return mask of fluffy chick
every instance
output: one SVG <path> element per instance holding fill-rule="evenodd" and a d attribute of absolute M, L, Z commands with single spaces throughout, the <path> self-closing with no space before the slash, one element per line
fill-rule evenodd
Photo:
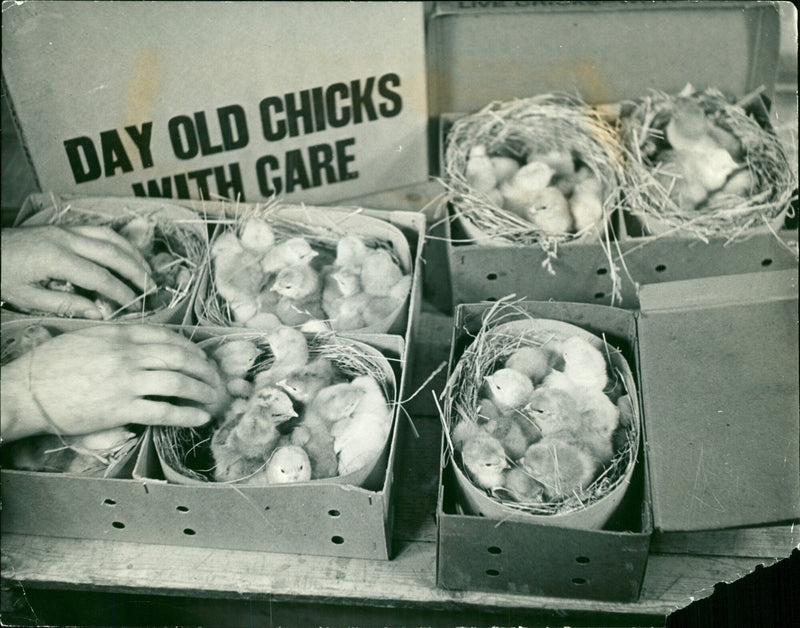
<path fill-rule="evenodd" d="M 497 184 L 497 180 L 492 163 L 487 154 L 485 146 L 481 145 L 475 145 L 470 148 L 465 170 L 465 177 L 468 184 L 472 189 L 478 192 L 485 193 L 495 188 Z"/>
<path fill-rule="evenodd" d="M 544 487 L 544 495 L 546 499 L 553 500 L 566 497 L 589 486 L 596 474 L 597 464 L 591 455 L 580 447 L 565 438 L 555 435 L 546 437 L 530 446 L 522 458 L 521 463 L 525 470 Z"/>
<path fill-rule="evenodd" d="M 496 181 L 496 185 L 501 185 L 506 181 L 510 180 L 520 169 L 520 164 L 516 159 L 505 156 L 492 156 L 490 160 Z"/>
<path fill-rule="evenodd" d="M 608 382 L 606 363 L 605 357 L 601 351 L 587 340 L 579 336 L 573 336 L 564 340 L 562 347 L 562 354 L 564 362 L 564 374 L 580 387 L 592 390 L 603 390 Z"/>
<path fill-rule="evenodd" d="M 485 377 L 489 392 L 489 397 L 504 414 L 514 410 L 523 407 L 534 390 L 534 386 L 529 378 L 516 370 L 508 368 L 503 368 L 490 375 Z"/>
<path fill-rule="evenodd" d="M 261 352 L 254 343 L 248 340 L 230 340 L 214 348 L 211 354 L 213 358 L 219 366 L 223 374 L 228 378 L 244 378 Z"/>
<path fill-rule="evenodd" d="M 149 217 L 135 216 L 118 231 L 122 236 L 144 255 L 152 253 L 154 244 L 156 221 Z"/>
<path fill-rule="evenodd" d="M 308 264 L 301 263 L 284 267 L 279 271 L 271 288 L 275 292 L 281 296 L 296 302 L 301 303 L 311 300 L 319 300 L 321 285 L 319 274 Z"/>
<path fill-rule="evenodd" d="M 527 157 L 528 164 L 538 162 L 548 165 L 553 171 L 554 176 L 565 177 L 569 177 L 575 173 L 575 166 L 573 158 L 569 150 L 563 150 L 556 149 L 543 153 L 533 153 Z"/>
<path fill-rule="evenodd" d="M 519 466 L 513 466 L 505 470 L 503 475 L 504 481 L 504 488 L 513 499 L 518 502 L 533 503 L 541 503 L 543 494 L 544 487 L 532 477 L 529 474 L 525 469 Z"/>
<path fill-rule="evenodd" d="M 523 411 L 525 415 L 531 419 L 545 437 L 562 431 L 579 432 L 583 425 L 582 416 L 575 398 L 569 392 L 559 389 L 540 387 L 532 393 Z"/>
<path fill-rule="evenodd" d="M 297 445 L 288 445 L 275 448 L 267 464 L 265 472 L 266 482 L 270 484 L 280 484 L 302 482 L 311 480 L 311 462 L 305 450 Z"/>
<path fill-rule="evenodd" d="M 264 274 L 276 273 L 285 267 L 300 264 L 309 264 L 314 257 L 318 255 L 311 247 L 307 240 L 299 237 L 289 239 L 281 243 L 276 245 L 266 252 L 261 259 L 261 268 Z"/>
<path fill-rule="evenodd" d="M 530 345 L 521 347 L 515 350 L 507 359 L 504 367 L 513 369 L 527 376 L 535 384 L 541 383 L 550 368 L 550 353 L 542 347 Z"/>
<path fill-rule="evenodd" d="M 335 266 L 342 268 L 349 268 L 359 272 L 363 264 L 368 248 L 362 238 L 356 235 L 349 234 L 342 237 L 338 242 L 335 262 Z"/>
<path fill-rule="evenodd" d="M 363 313 L 370 300 L 370 296 L 362 292 L 360 292 L 351 296 L 343 298 L 338 304 L 338 310 L 334 310 L 330 318 L 330 323 L 334 330 L 339 331 L 345 331 L 363 328 L 366 324 Z"/>
<path fill-rule="evenodd" d="M 370 376 L 358 376 L 349 384 L 362 394 L 349 420 L 339 421 L 332 427 L 331 432 L 334 438 L 334 449 L 338 455 L 339 463 L 338 470 L 340 475 L 352 472 L 363 467 L 381 453 L 386 443 L 392 424 L 392 414 L 384 396 L 383 390 L 377 381 Z"/>
<path fill-rule="evenodd" d="M 239 239 L 243 247 L 259 255 L 263 255 L 273 247 L 275 240 L 274 232 L 271 226 L 262 218 L 250 217 L 243 222 L 240 228 Z"/>
<path fill-rule="evenodd" d="M 596 226 L 599 226 L 603 219 L 602 185 L 598 177 L 591 174 L 574 184 L 573 193 L 569 201 L 569 208 L 573 218 L 575 230 L 579 231 Z"/>
<path fill-rule="evenodd" d="M 292 443 L 303 447 L 309 458 L 311 467 L 311 478 L 316 479 L 322 479 L 336 476 L 338 471 L 338 462 L 334 447 L 334 441 L 331 435 L 329 426 L 323 421 L 304 415 L 301 424 L 293 430 L 290 438 Z"/>
<path fill-rule="evenodd" d="M 321 301 L 322 309 L 329 318 L 334 318 L 337 314 L 343 298 L 355 295 L 361 291 L 360 270 L 353 266 L 339 267 L 330 266 L 322 270 L 323 284 Z"/>
<path fill-rule="evenodd" d="M 233 232 L 224 232 L 216 240 L 212 248 L 211 254 L 212 258 L 214 283 L 218 293 L 229 303 L 254 302 L 263 287 L 264 281 L 264 276 L 259 265 L 259 257 L 242 246 Z"/>
<path fill-rule="evenodd" d="M 508 465 L 502 444 L 495 438 L 487 434 L 480 434 L 465 443 L 462 452 L 462 461 L 473 482 L 481 488 L 490 490 L 502 487 L 505 483 L 504 472 Z"/>
<path fill-rule="evenodd" d="M 569 203 L 563 193 L 557 187 L 549 186 L 531 193 L 529 197 L 530 203 L 523 213 L 524 217 L 538 229 L 548 235 L 557 235 L 570 232 L 573 227 L 573 218 L 570 210 Z"/>
<path fill-rule="evenodd" d="M 503 197 L 503 208 L 522 216 L 535 199 L 534 193 L 539 191 L 548 186 L 554 172 L 552 168 L 543 162 L 531 162 L 520 168 L 512 178 L 501 185 L 499 189 Z"/>
<path fill-rule="evenodd" d="M 306 339 L 302 332 L 291 327 L 281 326 L 267 333 L 267 339 L 274 359 L 272 364 L 267 370 L 257 373 L 254 380 L 257 387 L 276 383 L 308 364 L 309 354 Z"/>
<path fill-rule="evenodd" d="M 665 128 L 666 139 L 675 150 L 690 151 L 704 151 L 710 149 L 719 148 L 709 134 L 709 122 L 702 109 L 696 101 L 688 98 L 676 98 L 670 119 Z"/>
<path fill-rule="evenodd" d="M 319 391 L 333 384 L 337 378 L 337 371 L 333 364 L 327 359 L 323 357 L 318 357 L 296 370 L 277 383 L 285 391 L 295 400 L 306 406 L 314 398 Z"/>
<path fill-rule="evenodd" d="M 363 390 L 355 387 L 349 382 L 330 385 L 320 390 L 306 408 L 304 420 L 320 420 L 331 426 L 340 422 L 350 420 L 364 394 Z"/>
<path fill-rule="evenodd" d="M 387 250 L 379 248 L 371 250 L 365 255 L 360 277 L 363 289 L 368 295 L 383 296 L 388 296 L 393 288 L 403 277 L 403 272 Z"/>

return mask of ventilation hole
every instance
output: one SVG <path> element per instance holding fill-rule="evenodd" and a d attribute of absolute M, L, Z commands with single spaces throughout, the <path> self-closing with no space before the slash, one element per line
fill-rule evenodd
<path fill-rule="evenodd" d="M 328 515 L 332 517 L 338 517 L 341 515 L 340 511 L 339 511 L 335 509 L 332 509 L 328 511 Z"/>
<path fill-rule="evenodd" d="M 604 275 L 608 272 L 606 268 L 602 267 L 600 268 L 598 268 L 596 272 L 597 275 Z"/>
<path fill-rule="evenodd" d="M 344 543 L 344 541 L 343 537 L 339 536 L 332 536 L 331 541 L 335 544 L 339 545 Z"/>
<path fill-rule="evenodd" d="M 586 564 L 590 562 L 590 558 L 586 556 L 577 556 L 575 560 L 577 561 L 575 562 L 582 564 Z"/>
<path fill-rule="evenodd" d="M 114 499 L 108 498 L 104 500 L 103 503 L 104 504 L 108 506 L 115 506 L 117 503 Z"/>
<path fill-rule="evenodd" d="M 666 266 L 664 264 L 660 264 L 655 266 L 655 271 L 658 272 L 663 272 L 666 270 Z"/>
<path fill-rule="evenodd" d="M 605 293 L 603 292 L 598 292 L 594 294 L 594 298 L 597 299 L 601 299 L 605 297 Z"/>
<path fill-rule="evenodd" d="M 188 536 L 192 536 L 196 534 L 195 530 L 190 528 L 187 528 L 183 530 L 183 533 Z"/>
<path fill-rule="evenodd" d="M 485 300 L 491 302 L 496 302 L 498 299 L 495 297 L 489 297 Z"/>
<path fill-rule="evenodd" d="M 270 510 L 270 506 L 265 506 L 264 509 L 265 511 L 269 511 Z"/>
<path fill-rule="evenodd" d="M 761 264 L 763 267 L 767 267 L 771 265 L 772 263 L 772 259 L 768 258 L 764 258 L 766 259 L 762 260 Z"/>
<path fill-rule="evenodd" d="M 501 548 L 500 548 L 496 546 L 492 546 L 486 549 L 490 554 L 494 554 L 496 555 L 501 553 L 502 552 Z"/>
<path fill-rule="evenodd" d="M 496 273 L 489 273 L 486 278 L 488 279 L 486 280 L 496 280 L 498 276 Z"/>
<path fill-rule="evenodd" d="M 119 529 L 123 529 L 125 528 L 125 524 L 119 521 L 115 521 L 111 523 L 113 527 Z"/>
<path fill-rule="evenodd" d="M 177 506 L 176 509 L 178 512 L 185 513 L 189 511 L 189 508 L 184 506 Z"/>
<path fill-rule="evenodd" d="M 500 572 L 498 570 L 494 569 L 487 569 L 485 573 L 489 576 L 491 577 L 495 577 L 499 576 Z"/>
<path fill-rule="evenodd" d="M 587 580 L 583 578 L 574 578 L 570 581 L 575 585 L 578 586 L 582 586 L 586 584 L 587 584 Z"/>

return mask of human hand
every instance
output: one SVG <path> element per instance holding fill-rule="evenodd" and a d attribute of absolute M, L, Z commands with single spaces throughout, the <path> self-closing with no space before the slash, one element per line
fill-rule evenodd
<path fill-rule="evenodd" d="M 153 284 L 149 277 L 151 270 L 141 254 L 123 237 L 108 227 L 94 226 L 78 226 L 66 228 L 49 225 L 38 227 L 23 227 L 2 230 L 2 299 L 23 310 L 37 310 L 93 319 L 103 318 L 99 309 L 91 300 L 77 294 L 47 289 L 41 283 L 53 279 L 67 281 L 78 287 L 95 292 L 121 305 L 125 305 L 135 300 L 138 295 L 118 277 L 124 278 L 143 292 Z"/>
<path fill-rule="evenodd" d="M 224 384 L 213 361 L 197 346 L 179 334 L 162 328 L 142 325 L 101 325 L 63 334 L 45 342 L 26 354 L 2 367 L 2 435 L 4 440 L 12 440 L 39 433 L 83 434 L 130 423 L 185 426 L 200 426 L 221 411 L 228 401 Z"/>

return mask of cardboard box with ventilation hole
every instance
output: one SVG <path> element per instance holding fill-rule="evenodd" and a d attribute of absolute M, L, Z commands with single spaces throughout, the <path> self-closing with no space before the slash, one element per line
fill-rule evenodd
<path fill-rule="evenodd" d="M 2 528 L 5 533 L 112 540 L 167 545 L 182 545 L 383 560 L 390 559 L 394 509 L 394 468 L 399 435 L 408 425 L 398 406 L 394 414 L 394 426 L 382 458 L 362 488 L 322 481 L 274 486 L 235 486 L 211 483 L 204 486 L 170 484 L 165 481 L 150 438 L 144 438 L 138 457 L 112 478 L 90 478 L 71 474 L 2 470 L 3 499 Z M 399 400 L 406 386 L 405 345 L 402 337 L 376 334 L 354 338 L 379 350 L 386 357 L 394 373 Z M 56 334 L 97 323 L 43 318 L 42 323 Z M 6 339 L 31 321 L 13 321 L 2 325 Z M 202 328 L 194 328 L 194 337 L 200 339 L 208 335 Z M 166 326 L 171 329 L 192 329 Z"/>
<path fill-rule="evenodd" d="M 538 523 L 493 520 L 486 517 L 463 514 L 450 461 L 444 454 L 437 509 L 438 531 L 437 585 L 447 589 L 499 591 L 535 595 L 630 601 L 638 598 L 653 529 L 666 534 L 771 524 L 800 517 L 800 463 L 798 459 L 798 377 L 797 272 L 788 270 L 643 285 L 640 312 L 586 303 L 527 302 L 522 305 L 534 317 L 564 321 L 605 337 L 625 355 L 637 380 L 643 439 L 636 470 L 622 504 L 602 530 L 582 530 Z M 467 304 L 456 307 L 450 363 L 451 371 L 479 328 L 490 304 Z"/>
<path fill-rule="evenodd" d="M 764 85 L 767 97 L 772 95 L 778 58 L 779 16 L 774 4 L 745 2 L 675 4 L 663 3 L 574 3 L 568 4 L 510 3 L 438 2 L 428 24 L 430 114 L 439 124 L 434 172 L 442 171 L 447 130 L 457 117 L 480 109 L 492 101 L 504 101 L 557 91 L 577 92 L 590 103 L 609 103 L 642 96 L 651 87 L 674 94 L 690 82 L 697 90 L 712 86 L 741 97 Z M 613 300 L 612 272 L 601 244 L 573 242 L 559 244 L 552 275 L 544 266 L 547 257 L 538 247 L 484 247 L 470 242 L 460 220 L 451 213 L 450 220 L 433 221 L 435 235 L 444 239 L 451 284 L 449 294 L 436 299 L 445 309 L 463 303 L 495 300 L 509 294 L 536 300 L 556 299 L 636 308 L 639 304 L 636 284 L 641 284 L 796 267 L 797 219 L 775 235 L 765 227 L 756 229 L 747 240 L 730 243 L 718 238 L 705 243 L 693 237 L 642 237 L 638 225 L 615 215 L 613 225 L 625 265 L 614 254 L 619 270 L 621 301 Z M 762 101 L 751 103 L 766 114 Z"/>

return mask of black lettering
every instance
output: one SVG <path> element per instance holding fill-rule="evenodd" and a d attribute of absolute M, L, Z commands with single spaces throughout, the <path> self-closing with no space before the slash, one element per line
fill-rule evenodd
<path fill-rule="evenodd" d="M 92 140 L 86 136 L 82 136 L 63 141 L 72 173 L 76 183 L 78 184 L 98 179 L 101 175 L 102 171 L 97 152 Z"/>
<path fill-rule="evenodd" d="M 216 180 L 217 192 L 220 196 L 233 200 L 244 202 L 245 200 L 239 163 L 232 163 L 227 166 L 230 172 L 230 179 L 226 178 L 225 166 L 219 166 L 214 168 L 214 175 Z M 230 189 L 230 194 L 227 193 Z"/>
<path fill-rule="evenodd" d="M 278 170 L 280 165 L 277 159 L 272 155 L 264 155 L 256 161 L 256 174 L 260 193 L 264 197 L 269 197 L 275 195 L 281 194 L 282 190 L 282 183 L 280 177 L 273 177 L 272 182 L 274 188 L 270 187 L 269 173 L 271 168 L 273 170 Z"/>
<path fill-rule="evenodd" d="M 337 101 L 337 93 L 340 99 L 348 98 L 348 88 L 346 84 L 342 83 L 334 83 L 326 89 L 326 104 L 327 116 L 330 126 L 337 128 L 347 125 L 350 121 L 350 108 L 345 106 L 341 106 L 341 115 L 339 111 L 339 104 Z"/>
<path fill-rule="evenodd" d="M 369 121 L 375 121 L 378 117 L 372 99 L 372 92 L 375 81 L 375 77 L 369 77 L 364 81 L 363 92 L 360 81 L 356 80 L 351 81 L 351 98 L 354 124 L 358 124 L 362 122 L 362 110 L 363 108 Z"/>
<path fill-rule="evenodd" d="M 325 130 L 326 126 L 325 113 L 325 103 L 323 91 L 322 87 L 316 87 L 311 90 L 316 128 L 315 126 L 316 131 L 320 131 Z"/>
<path fill-rule="evenodd" d="M 206 200 L 210 199 L 210 192 L 207 178 L 213 174 L 211 167 L 198 170 L 186 173 L 187 178 L 196 182 L 199 195 L 199 198 Z"/>
<path fill-rule="evenodd" d="M 223 146 L 226 151 L 244 148 L 249 143 L 249 136 L 244 109 L 238 105 L 225 106 L 218 109 L 218 117 L 221 129 Z M 236 136 L 234 139 L 234 128 L 236 132 Z"/>
<path fill-rule="evenodd" d="M 273 109 L 276 113 L 280 113 L 284 111 L 283 103 L 278 97 L 269 97 L 262 100 L 259 105 L 262 125 L 262 130 L 264 138 L 268 141 L 278 141 L 286 138 L 286 124 L 284 120 L 276 120 L 274 129 L 272 123 L 272 116 L 269 109 Z"/>
<path fill-rule="evenodd" d="M 205 156 L 222 152 L 223 150 L 222 144 L 214 145 L 211 144 L 209 131 L 206 119 L 205 113 L 201 111 L 194 114 L 196 126 L 196 130 L 200 145 L 201 154 Z"/>
<path fill-rule="evenodd" d="M 176 191 L 176 197 L 180 199 L 187 199 L 191 198 L 189 190 L 188 181 L 186 175 L 182 174 L 174 176 L 175 185 Z"/>
<path fill-rule="evenodd" d="M 286 156 L 285 176 L 286 190 L 287 194 L 293 192 L 296 186 L 304 190 L 310 187 L 308 176 L 303 159 L 302 153 L 300 149 L 296 149 L 287 151 Z"/>
<path fill-rule="evenodd" d="M 146 193 L 143 183 L 133 183 L 133 189 L 135 196 L 143 196 L 162 198 L 171 198 L 172 194 L 171 177 L 161 177 L 161 185 L 160 189 L 157 180 L 148 180 Z"/>
<path fill-rule="evenodd" d="M 299 135 L 298 119 L 302 119 L 303 125 L 303 134 L 308 134 L 314 132 L 313 123 L 313 112 L 310 98 L 310 94 L 308 90 L 304 90 L 299 93 L 300 97 L 300 108 L 297 107 L 294 94 L 288 92 L 285 96 L 286 116 L 289 129 L 289 136 L 294 137 Z"/>
<path fill-rule="evenodd" d="M 102 131 L 100 136 L 105 173 L 106 178 L 116 175 L 116 169 L 119 168 L 124 172 L 131 172 L 133 168 L 122 143 L 120 136 L 116 130 Z"/>
<path fill-rule="evenodd" d="M 140 132 L 135 125 L 126 126 L 125 129 L 137 148 L 139 153 L 143 168 L 149 168 L 153 166 L 153 159 L 150 147 L 151 141 L 153 122 L 145 122 Z"/>
<path fill-rule="evenodd" d="M 189 116 L 181 115 L 168 120 L 168 129 L 173 152 L 179 159 L 187 160 L 196 157 L 199 151 L 193 121 Z"/>
<path fill-rule="evenodd" d="M 336 183 L 337 179 L 333 165 L 333 160 L 334 156 L 332 147 L 328 144 L 320 144 L 308 147 L 312 187 L 317 187 L 322 184 L 321 177 L 321 173 L 324 169 L 327 184 Z"/>
<path fill-rule="evenodd" d="M 400 77 L 394 73 L 389 73 L 380 77 L 378 84 L 378 93 L 388 101 L 388 105 L 385 101 L 379 105 L 379 110 L 382 116 L 386 118 L 393 117 L 399 114 L 402 109 L 402 99 L 399 93 L 393 91 L 390 87 L 400 87 Z"/>
<path fill-rule="evenodd" d="M 346 154 L 347 148 L 355 145 L 355 138 L 346 138 L 348 139 L 339 140 L 335 143 L 337 163 L 339 170 L 339 181 L 346 181 L 358 178 L 358 172 L 348 170 L 348 163 L 355 161 L 355 156 Z"/>

